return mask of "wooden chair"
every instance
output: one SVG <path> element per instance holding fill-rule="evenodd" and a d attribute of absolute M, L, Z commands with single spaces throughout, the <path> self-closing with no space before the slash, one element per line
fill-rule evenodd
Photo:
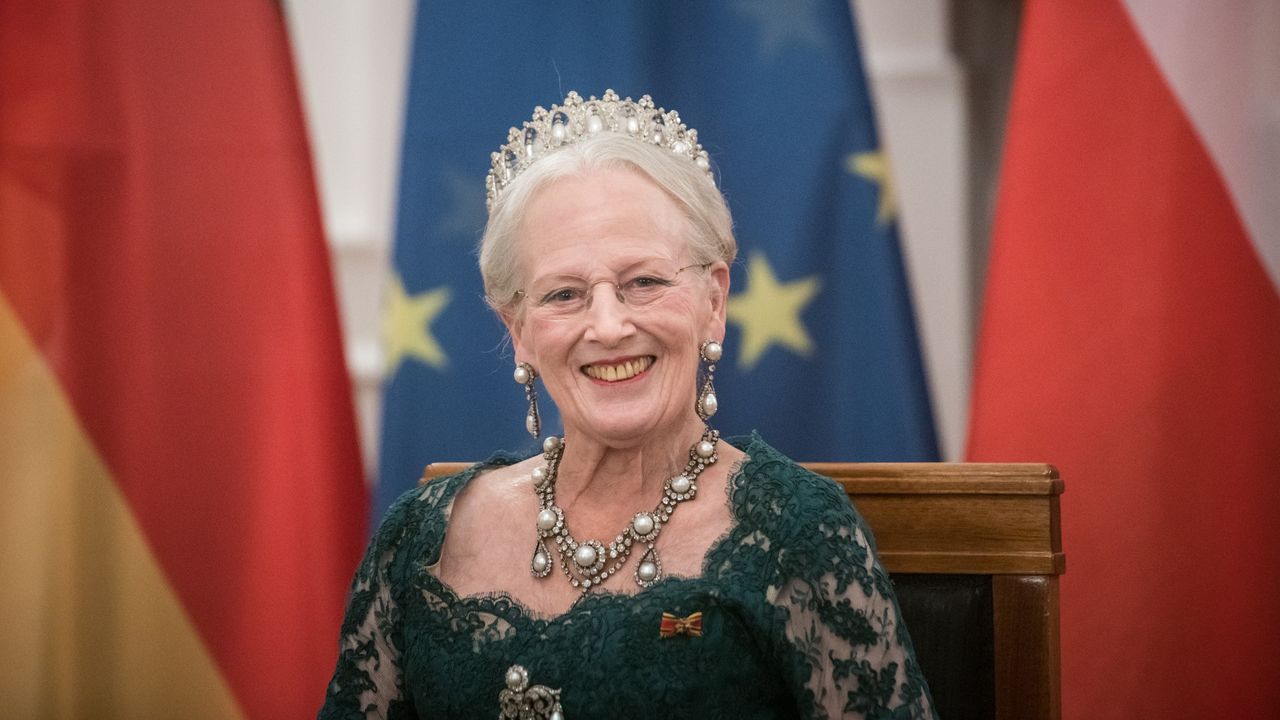
<path fill-rule="evenodd" d="M 1000 720 L 1060 720 L 1060 690 L 1058 577 L 1066 568 L 1060 538 L 1058 497 L 1064 488 L 1055 468 L 1041 464 L 910 463 L 813 463 L 803 465 L 840 483 L 874 532 L 880 559 L 893 578 L 900 605 L 940 717 L 950 720 L 993 718 Z M 465 463 L 434 463 L 426 469 L 424 480 L 465 469 Z"/>
<path fill-rule="evenodd" d="M 1000 720 L 1060 719 L 1059 606 L 1058 576 L 1066 569 L 1061 545 L 1058 498 L 1064 487 L 1054 467 L 1039 464 L 894 463 L 805 463 L 805 467 L 839 481 L 875 534 L 880 559 L 893 578 L 899 603 L 942 719 L 993 718 Z"/>

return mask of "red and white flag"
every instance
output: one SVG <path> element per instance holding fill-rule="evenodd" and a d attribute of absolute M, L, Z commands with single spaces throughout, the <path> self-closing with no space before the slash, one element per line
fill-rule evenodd
<path fill-rule="evenodd" d="M 1280 4 L 1270 0 L 1087 0 L 1030 0 L 1025 7 L 976 370 L 969 453 L 973 461 L 1039 460 L 1057 464 L 1065 481 L 1062 533 L 1069 567 L 1062 584 L 1063 701 L 1067 718 L 1280 717 L 1280 356 Z"/>

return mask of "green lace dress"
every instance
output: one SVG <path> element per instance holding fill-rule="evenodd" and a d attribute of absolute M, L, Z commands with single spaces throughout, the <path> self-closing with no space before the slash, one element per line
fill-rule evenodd
<path fill-rule="evenodd" d="M 934 718 L 928 688 L 918 666 L 887 575 L 875 557 L 871 533 L 834 481 L 808 472 L 754 436 L 736 445 L 748 454 L 729 482 L 733 525 L 707 552 L 701 577 L 669 577 L 636 594 L 591 593 L 559 617 L 538 618 L 505 594 L 460 597 L 427 570 L 439 559 L 452 500 L 480 469 L 519 460 L 503 456 L 406 493 L 389 511 L 356 574 L 341 637 L 340 656 L 319 718 L 496 718 L 508 667 L 518 663 L 527 669 L 530 683 L 558 689 L 566 720 L 593 718 Z M 701 611 L 701 634 L 661 635 L 663 612 L 682 618 Z"/>

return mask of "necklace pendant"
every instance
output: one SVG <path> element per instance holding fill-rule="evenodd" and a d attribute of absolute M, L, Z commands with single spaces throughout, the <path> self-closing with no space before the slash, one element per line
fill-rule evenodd
<path fill-rule="evenodd" d="M 662 579 L 663 575 L 662 563 L 653 545 L 651 544 L 638 563 L 634 574 L 637 585 L 643 588 L 649 588 Z"/>
<path fill-rule="evenodd" d="M 607 562 L 607 552 L 602 543 L 596 540 L 589 540 L 578 544 L 574 549 L 570 557 L 572 567 L 584 588 L 589 588 L 604 580 L 600 575 Z"/>
<path fill-rule="evenodd" d="M 661 528 L 660 519 L 650 512 L 640 512 L 635 514 L 631 523 L 626 532 L 627 536 L 639 542 L 651 543 L 657 536 Z M 624 539 L 620 537 L 620 542 Z"/>
<path fill-rule="evenodd" d="M 551 558 L 551 554 L 548 550 L 543 539 L 539 538 L 536 543 L 533 555 L 531 561 L 531 573 L 533 577 L 538 578 L 546 577 L 551 571 L 553 566 Z"/>

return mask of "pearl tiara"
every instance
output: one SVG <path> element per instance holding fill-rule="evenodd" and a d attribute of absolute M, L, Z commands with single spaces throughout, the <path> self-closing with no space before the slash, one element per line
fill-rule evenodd
<path fill-rule="evenodd" d="M 549 111 L 539 106 L 535 108 L 531 119 L 523 123 L 523 127 L 509 129 L 507 143 L 491 155 L 491 169 L 486 179 L 487 205 L 490 209 L 508 185 L 538 159 L 558 149 L 603 132 L 621 133 L 641 141 L 665 148 L 694 162 L 714 184 L 708 155 L 697 140 L 697 131 L 682 123 L 677 112 L 656 107 L 650 96 L 645 95 L 635 102 L 629 97 L 622 99 L 609 88 L 599 100 L 594 95 L 584 101 L 577 92 L 570 91 L 561 105 L 553 105 Z"/>

